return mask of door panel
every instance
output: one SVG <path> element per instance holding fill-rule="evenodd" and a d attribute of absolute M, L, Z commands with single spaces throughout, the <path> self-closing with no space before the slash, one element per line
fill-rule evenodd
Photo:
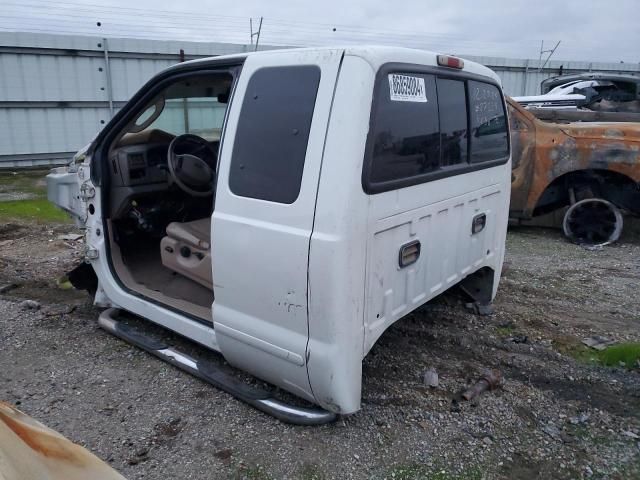
<path fill-rule="evenodd" d="M 229 362 L 259 377 L 309 399 L 313 398 L 308 382 L 305 353 L 308 336 L 307 297 L 307 278 L 309 243 L 312 229 L 321 159 L 330 107 L 342 52 L 337 50 L 326 50 L 322 55 L 317 52 L 277 52 L 248 57 L 242 70 L 231 105 L 221 151 L 216 201 L 212 222 L 212 258 L 214 291 L 213 318 L 216 337 L 222 353 Z M 284 133 L 278 128 L 285 128 L 296 140 L 305 135 L 305 127 L 295 122 L 296 114 L 285 118 L 240 118 L 243 104 L 249 104 L 247 111 L 260 112 L 259 101 L 272 102 L 274 98 L 264 98 L 266 90 L 251 81 L 252 77 L 278 78 L 270 68 L 293 68 L 286 76 L 290 79 L 319 78 L 306 147 L 300 154 L 300 144 L 278 150 L 280 140 L 259 138 L 266 131 L 273 130 L 276 136 Z M 299 164 L 273 164 L 273 168 L 261 161 L 260 157 L 286 161 L 290 155 L 303 155 L 304 165 L 300 176 Z M 300 182 L 299 191 L 269 192 L 269 188 L 284 188 L 291 181 Z M 233 145 L 243 137 L 235 135 L 244 128 L 252 133 L 246 145 Z M 245 154 L 250 143 L 255 147 L 255 154 L 245 162 L 233 161 Z M 306 77 L 298 72 L 310 72 L 306 67 L 296 72 L 297 67 L 313 66 L 321 75 Z M 286 101 L 280 106 L 285 113 L 288 107 Z"/>

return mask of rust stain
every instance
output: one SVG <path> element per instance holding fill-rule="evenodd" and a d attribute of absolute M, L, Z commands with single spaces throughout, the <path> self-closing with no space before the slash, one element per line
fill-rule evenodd
<path fill-rule="evenodd" d="M 640 183 L 640 123 L 624 122 L 592 122 L 552 123 L 540 120 L 508 97 L 509 117 L 511 131 L 513 172 L 510 210 L 513 217 L 531 218 L 538 202 L 547 187 L 557 178 L 567 173 L 584 170 L 607 170 L 623 174 L 636 183 Z"/>
<path fill-rule="evenodd" d="M 0 478 L 19 480 L 35 478 L 54 480 L 125 480 L 122 476 L 90 452 L 8 404 L 0 402 Z"/>
<path fill-rule="evenodd" d="M 48 458 L 65 461 L 64 462 L 81 466 L 86 464 L 84 457 L 84 450 L 78 452 L 81 448 L 18 411 L 6 403 L 0 402 L 0 422 L 4 423 L 7 427 L 17 435 L 26 445 L 34 451 Z"/>

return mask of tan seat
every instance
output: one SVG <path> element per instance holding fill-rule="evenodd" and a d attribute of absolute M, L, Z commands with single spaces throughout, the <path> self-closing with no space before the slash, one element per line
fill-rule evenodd
<path fill-rule="evenodd" d="M 188 222 L 171 222 L 166 229 L 167 235 L 161 241 L 161 258 L 164 266 L 208 288 L 212 288 L 212 271 L 210 249 L 210 231 L 211 219 L 208 217 Z"/>

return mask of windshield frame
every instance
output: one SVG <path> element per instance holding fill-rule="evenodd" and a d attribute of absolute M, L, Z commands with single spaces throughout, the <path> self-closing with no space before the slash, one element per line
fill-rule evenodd
<path fill-rule="evenodd" d="M 241 72 L 246 56 L 225 59 L 217 63 L 215 58 L 205 63 L 199 61 L 170 68 L 162 72 L 151 79 L 139 90 L 123 108 L 119 110 L 95 138 L 88 152 L 91 157 L 91 180 L 95 186 L 109 188 L 109 174 L 103 175 L 103 172 L 109 172 L 108 159 L 110 148 L 119 135 L 123 134 L 129 123 L 148 107 L 155 98 L 172 83 L 196 75 L 204 75 L 228 72 L 233 76 L 229 106 L 232 101 L 238 78 Z"/>

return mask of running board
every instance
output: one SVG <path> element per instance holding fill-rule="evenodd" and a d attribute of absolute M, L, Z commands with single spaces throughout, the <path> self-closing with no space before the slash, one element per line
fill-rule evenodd
<path fill-rule="evenodd" d="M 273 397 L 271 393 L 267 390 L 249 385 L 235 378 L 213 362 L 192 357 L 154 338 L 132 328 L 117 319 L 120 309 L 110 308 L 101 313 L 98 320 L 99 326 L 115 336 L 124 340 L 193 375 L 247 403 L 259 410 L 287 423 L 308 426 L 325 424 L 338 419 L 336 414 L 320 408 L 306 408 L 288 404 Z"/>

